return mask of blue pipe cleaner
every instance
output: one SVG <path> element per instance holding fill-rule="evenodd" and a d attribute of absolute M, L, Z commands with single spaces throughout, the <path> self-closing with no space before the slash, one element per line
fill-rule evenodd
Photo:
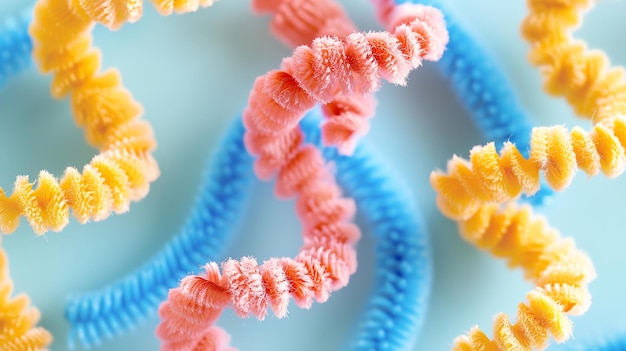
<path fill-rule="evenodd" d="M 217 151 L 217 161 L 212 164 L 208 180 L 209 186 L 205 186 L 193 210 L 192 219 L 164 250 L 141 269 L 103 290 L 78 297 L 70 301 L 66 307 L 66 316 L 71 325 L 70 348 L 74 347 L 75 338 L 85 347 L 100 343 L 103 337 L 111 338 L 131 328 L 148 315 L 154 313 L 161 301 L 166 299 L 168 289 L 177 286 L 180 279 L 208 260 L 219 260 L 222 256 L 222 249 L 231 231 L 226 225 L 234 220 L 241 210 L 246 187 L 251 177 L 252 161 L 245 150 L 242 140 L 244 132 L 242 121 L 238 117 Z M 339 156 L 335 149 L 323 148 L 326 159 L 336 163 L 339 184 L 355 198 L 359 209 L 370 224 L 378 240 L 376 249 L 377 257 L 376 288 L 365 311 L 362 324 L 351 346 L 352 351 L 395 346 L 408 347 L 416 338 L 423 321 L 431 284 L 431 256 L 428 238 L 421 226 L 419 213 L 402 196 L 403 192 L 365 148 L 359 146 L 352 157 Z M 301 123 L 309 142 L 321 145 L 319 118 L 308 117 Z"/>
<path fill-rule="evenodd" d="M 485 140 L 493 141 L 499 149 L 507 140 L 517 145 L 523 155 L 528 158 L 531 132 L 533 124 L 527 112 L 523 109 L 506 76 L 495 59 L 470 33 L 458 20 L 452 11 L 446 9 L 440 1 L 434 0 L 395 0 L 397 4 L 410 3 L 419 3 L 436 7 L 444 13 L 446 24 L 449 34 L 449 41 L 443 56 L 436 64 L 441 74 L 447 78 L 460 101 L 473 120 L 474 124 L 479 128 Z M 534 205 L 545 205 L 554 195 L 554 191 L 547 186 L 542 186 L 541 190 L 533 196 L 525 199 Z"/>
<path fill-rule="evenodd" d="M 8 80 L 30 66 L 32 62 L 31 58 L 32 46 L 32 42 L 28 32 L 28 27 L 31 17 L 31 10 L 30 10 L 17 17 L 13 17 L 6 19 L 0 28 L 0 87 L 4 86 Z"/>
<path fill-rule="evenodd" d="M 413 346 L 419 335 L 424 321 L 432 284 L 432 262 L 429 238 L 420 213 L 408 197 L 409 191 L 405 189 L 386 171 L 384 166 L 365 145 L 359 145 L 352 156 L 339 156 L 336 149 L 324 148 L 323 153 L 327 160 L 335 161 L 338 182 L 347 193 L 355 199 L 358 211 L 362 214 L 376 238 L 376 264 L 375 287 L 360 319 L 356 332 L 349 345 L 349 349 L 354 351 L 389 350 L 408 350 Z M 316 141 L 319 145 L 319 129 L 313 129 L 318 133 Z"/>
<path fill-rule="evenodd" d="M 218 260 L 223 257 L 224 251 L 234 232 L 233 223 L 237 223 L 244 211 L 247 196 L 254 177 L 252 170 L 252 159 L 243 145 L 244 126 L 238 118 L 229 129 L 216 151 L 189 217 L 184 225 L 169 243 L 148 262 L 139 269 L 104 289 L 71 298 L 66 304 L 65 315 L 71 326 L 68 341 L 68 348 L 75 349 L 75 338 L 86 348 L 100 344 L 103 338 L 112 338 L 131 329 L 149 315 L 155 312 L 161 302 L 167 298 L 168 289 L 178 286 L 179 280 L 191 272 L 198 272 L 200 265 L 209 260 Z"/>
<path fill-rule="evenodd" d="M 580 342 L 575 346 L 567 348 L 567 350 L 576 351 L 626 351 L 626 334 L 622 333 L 612 336 L 605 336 L 594 341 L 593 343 L 589 342 Z"/>

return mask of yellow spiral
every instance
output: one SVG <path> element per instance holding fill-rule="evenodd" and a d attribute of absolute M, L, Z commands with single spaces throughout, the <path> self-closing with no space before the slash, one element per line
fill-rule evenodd
<path fill-rule="evenodd" d="M 175 12 L 180 14 L 189 12 L 193 12 L 197 11 L 201 7 L 208 7 L 213 5 L 216 0 L 151 0 L 161 15 L 169 15 Z"/>
<path fill-rule="evenodd" d="M 521 193 L 533 195 L 540 188 L 540 175 L 543 174 L 548 184 L 557 191 L 568 187 L 578 167 L 590 175 L 594 175 L 601 171 L 609 177 L 615 177 L 623 173 L 626 162 L 626 116 L 619 116 L 597 123 L 589 133 L 578 127 L 573 128 L 569 134 L 565 127 L 559 126 L 534 128 L 532 133 L 530 155 L 528 159 L 524 158 L 514 144 L 506 142 L 499 155 L 493 142 L 483 146 L 476 146 L 470 152 L 470 161 L 455 156 L 448 162 L 447 173 L 440 171 L 433 172 L 430 177 L 431 185 L 437 192 L 437 203 L 441 211 L 447 216 L 456 220 L 463 220 L 469 218 L 485 203 L 502 203 L 517 198 Z"/>
<path fill-rule="evenodd" d="M 14 351 L 29 350 L 33 351 L 46 350 L 48 345 L 52 342 L 52 336 L 48 331 L 36 325 L 40 318 L 40 313 L 38 309 L 34 307 L 29 307 L 30 302 L 28 297 L 24 293 L 12 298 L 11 297 L 13 286 L 8 273 L 8 264 L 6 254 L 2 248 L 0 248 L 0 350 Z"/>
<path fill-rule="evenodd" d="M 0 230 L 5 233 L 11 233 L 18 227 L 21 217 L 25 217 L 31 225 L 35 233 L 42 234 L 49 230 L 60 231 L 68 224 L 70 210 L 80 223 L 107 218 L 112 212 L 119 213 L 127 211 L 131 201 L 138 201 L 147 195 L 150 183 L 159 176 L 158 166 L 150 154 L 156 146 L 151 125 L 139 119 L 143 109 L 123 86 L 118 72 L 113 69 L 98 75 L 101 60 L 99 52 L 92 46 L 91 31 L 93 24 L 90 18 L 80 16 L 71 10 L 68 0 L 42 0 L 37 2 L 29 31 L 33 40 L 33 58 L 43 72 L 54 74 L 51 91 L 57 99 L 70 94 L 72 108 L 77 125 L 84 128 L 87 141 L 101 152 L 79 171 L 71 166 L 67 168 L 59 180 L 46 171 L 41 171 L 36 181 L 31 183 L 26 175 L 17 177 L 12 195 L 0 188 Z"/>
<path fill-rule="evenodd" d="M 460 232 L 464 239 L 482 249 L 491 252 L 494 256 L 506 259 L 510 267 L 521 267 L 526 278 L 533 282 L 535 288 L 527 294 L 528 303 L 521 303 L 518 307 L 516 323 L 511 323 L 505 314 L 497 315 L 494 325 L 494 336 L 491 340 L 476 326 L 468 334 L 455 339 L 454 350 L 528 350 L 546 348 L 550 335 L 559 342 L 564 341 L 570 336 L 572 327 L 569 319 L 566 314 L 579 315 L 588 310 L 591 300 L 586 284 L 595 278 L 595 270 L 588 256 L 576 248 L 572 240 L 562 238 L 557 230 L 549 227 L 543 218 L 534 216 L 528 206 L 509 205 L 500 210 L 498 205 L 484 205 L 472 217 L 459 223 Z"/>
<path fill-rule="evenodd" d="M 582 22 L 582 14 L 594 4 L 594 0 L 527 0 L 529 14 L 523 21 L 521 29 L 522 35 L 531 45 L 529 61 L 540 68 L 544 79 L 544 88 L 548 93 L 565 97 L 577 114 L 598 121 L 617 115 L 626 114 L 626 87 L 624 69 L 620 67 L 609 67 L 609 61 L 603 51 L 589 50 L 583 41 L 573 39 L 570 32 Z"/>
<path fill-rule="evenodd" d="M 81 17 L 90 18 L 92 21 L 97 22 L 112 30 L 116 30 L 122 27 L 126 23 L 132 23 L 137 21 L 141 18 L 143 11 L 143 0 L 68 0 L 71 4 L 71 8 L 75 14 Z M 169 15 L 174 12 L 179 13 L 195 12 L 201 7 L 210 7 L 216 0 L 151 0 L 161 15 Z"/>

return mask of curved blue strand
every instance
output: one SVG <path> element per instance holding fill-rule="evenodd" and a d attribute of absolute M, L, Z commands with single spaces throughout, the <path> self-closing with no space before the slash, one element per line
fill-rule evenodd
<path fill-rule="evenodd" d="M 433 0 L 395 0 L 397 4 L 408 3 L 419 3 L 432 6 L 441 10 L 444 14 L 450 39 L 443 56 L 436 64 L 441 74 L 448 79 L 459 100 L 471 117 L 474 123 L 487 141 L 494 141 L 498 149 L 507 141 L 514 143 L 520 150 L 524 156 L 528 157 L 530 145 L 530 139 L 533 123 L 527 112 L 523 109 L 510 83 L 494 57 L 485 49 L 457 19 L 452 11 L 446 8 L 441 1 Z M 544 205 L 554 196 L 554 191 L 545 184 L 538 193 L 525 199 L 533 205 Z"/>
<path fill-rule="evenodd" d="M 234 223 L 241 212 L 248 184 L 252 178 L 252 159 L 247 155 L 242 142 L 243 132 L 242 119 L 238 118 L 217 150 L 217 158 L 209 169 L 210 173 L 188 223 L 174 239 L 154 258 L 141 269 L 103 290 L 74 298 L 66 306 L 66 317 L 71 325 L 70 348 L 75 347 L 75 339 L 86 348 L 131 329 L 140 321 L 156 310 L 160 302 L 166 298 L 168 289 L 177 286 L 180 279 L 208 260 L 221 260 L 223 246 L 232 232 L 227 223 Z M 383 167 L 360 145 L 352 157 L 339 157 L 334 149 L 325 148 L 324 153 L 328 160 L 336 162 L 338 182 L 356 199 L 358 208 L 371 225 L 378 240 L 376 250 L 377 260 L 376 287 L 363 317 L 364 321 L 350 349 L 356 350 L 372 349 L 381 350 L 390 347 L 401 349 L 415 340 L 422 323 L 431 282 L 431 259 L 428 239 L 420 225 L 420 214 L 401 196 L 405 192 L 384 172 Z M 319 145 L 321 141 L 318 124 L 321 118 L 308 117 L 301 123 L 309 141 Z"/>
<path fill-rule="evenodd" d="M 420 213 L 409 197 L 410 191 L 401 186 L 398 180 L 392 177 L 386 169 L 384 164 L 375 157 L 372 151 L 362 144 L 358 146 L 352 156 L 339 156 L 335 149 L 324 148 L 324 155 L 327 160 L 335 162 L 337 180 L 347 194 L 355 199 L 358 210 L 376 237 L 376 270 L 374 290 L 362 314 L 354 335 L 349 342 L 348 349 L 353 351 L 408 350 L 413 346 L 418 337 L 422 327 L 426 312 L 432 284 L 432 260 L 429 238 Z M 315 135 L 309 133 L 319 144 L 319 129 L 315 129 Z"/>
<path fill-rule="evenodd" d="M 255 178 L 252 169 L 252 159 L 247 153 L 243 144 L 244 129 L 240 118 L 237 118 L 218 147 L 206 174 L 204 183 L 197 195 L 197 199 L 185 224 L 167 245 L 148 262 L 144 266 L 104 289 L 72 298 L 66 304 L 65 315 L 71 326 L 68 346 L 73 350 L 76 339 L 85 348 L 101 343 L 103 338 L 112 338 L 125 332 L 156 311 L 160 303 L 167 298 L 168 290 L 178 285 L 179 280 L 191 272 L 198 272 L 201 265 L 208 260 L 221 260 L 234 231 L 234 227 L 243 213 L 250 186 Z"/>
<path fill-rule="evenodd" d="M 32 42 L 28 32 L 28 25 L 29 25 L 32 11 L 28 10 L 19 16 L 6 19 L 0 27 L 0 87 L 4 86 L 10 78 L 20 73 L 31 65 Z"/>
<path fill-rule="evenodd" d="M 605 336 L 594 341 L 593 343 L 589 342 L 578 342 L 575 346 L 571 346 L 567 348 L 567 350 L 574 351 L 626 351 L 626 333 L 621 333 L 611 336 Z"/>

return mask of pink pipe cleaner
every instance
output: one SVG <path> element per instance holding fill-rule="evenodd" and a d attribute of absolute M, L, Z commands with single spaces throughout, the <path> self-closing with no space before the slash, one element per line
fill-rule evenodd
<path fill-rule="evenodd" d="M 354 247 L 360 236 L 358 227 L 349 222 L 356 211 L 353 199 L 341 198 L 341 191 L 327 167 L 319 150 L 311 145 L 303 145 L 303 134 L 297 123 L 317 103 L 323 104 L 339 97 L 354 94 L 370 94 L 379 88 L 381 79 L 403 85 L 410 70 L 419 66 L 424 57 L 440 57 L 447 40 L 447 33 L 441 12 L 433 8 L 413 4 L 397 14 L 392 33 L 351 34 L 342 39 L 330 37 L 318 38 L 311 45 L 298 47 L 291 58 L 283 60 L 281 71 L 272 71 L 256 80 L 243 116 L 247 131 L 245 137 L 246 147 L 251 154 L 259 156 L 254 166 L 258 177 L 267 180 L 277 173 L 276 194 L 280 197 L 296 196 L 296 211 L 303 224 L 304 245 L 296 258 L 273 258 L 260 265 L 252 258 L 224 261 L 220 270 L 216 262 L 205 265 L 206 275 L 185 277 L 178 288 L 172 289 L 159 311 L 162 321 L 156 332 L 163 342 L 161 350 L 231 350 L 227 334 L 214 325 L 225 306 L 231 305 L 239 316 L 245 317 L 251 314 L 260 319 L 265 318 L 269 306 L 279 318 L 285 316 L 290 297 L 301 307 L 309 308 L 314 300 L 320 302 L 327 300 L 331 291 L 344 287 L 356 269 L 356 253 Z"/>
<path fill-rule="evenodd" d="M 409 72 L 420 65 L 423 58 L 438 59 L 442 54 L 448 38 L 442 15 L 438 10 L 420 5 L 408 5 L 398 6 L 388 27 L 392 33 L 353 33 L 341 40 L 333 37 L 318 38 L 309 46 L 299 46 L 292 56 L 283 60 L 281 70 L 274 70 L 256 80 L 249 100 L 249 111 L 244 112 L 244 122 L 248 131 L 246 135 L 246 145 L 250 153 L 258 156 L 255 165 L 255 173 L 262 179 L 269 179 L 289 161 L 283 155 L 288 155 L 296 143 L 298 124 L 306 112 L 317 103 L 326 104 L 338 95 L 368 94 L 378 90 L 382 78 L 396 84 L 404 85 Z"/>
<path fill-rule="evenodd" d="M 340 38 L 344 38 L 352 33 L 357 32 L 357 28 L 349 18 L 341 5 L 332 0 L 252 0 L 252 10 L 257 13 L 269 13 L 274 14 L 270 23 L 270 29 L 273 34 L 286 45 L 293 48 L 309 44 L 318 37 L 329 36 Z M 372 94 L 364 95 L 340 95 L 322 106 L 322 111 L 326 121 L 322 125 L 322 141 L 324 146 L 335 146 L 341 154 L 348 155 L 352 154 L 359 138 L 367 133 L 369 129 L 369 120 L 374 114 L 374 109 L 376 102 Z"/>

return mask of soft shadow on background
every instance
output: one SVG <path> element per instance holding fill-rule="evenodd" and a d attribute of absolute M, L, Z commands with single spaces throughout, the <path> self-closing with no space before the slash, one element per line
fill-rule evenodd
<path fill-rule="evenodd" d="M 61 232 L 36 237 L 25 220 L 17 232 L 1 240 L 9 256 L 15 291 L 28 293 L 43 315 L 41 324 L 54 334 L 53 350 L 65 350 L 68 326 L 63 317 L 63 304 L 68 295 L 97 289 L 141 265 L 173 235 L 183 223 L 210 156 L 223 130 L 245 105 L 254 78 L 279 65 L 280 59 L 291 53 L 268 33 L 268 18 L 252 16 L 246 1 L 223 1 L 193 14 L 160 17 L 147 1 L 142 20 L 112 33 L 98 26 L 94 38 L 104 54 L 104 67 L 118 67 L 128 88 L 145 109 L 144 118 L 152 122 L 158 143 L 157 158 L 162 173 L 143 202 L 133 203 L 129 213 L 113 216 L 102 222 L 79 225 L 74 221 Z M 495 312 L 513 313 L 531 286 L 523 281 L 519 271 L 508 271 L 505 265 L 461 241 L 454 225 L 437 211 L 427 176 L 433 169 L 442 168 L 454 153 L 465 157 L 472 146 L 483 142 L 447 84 L 430 63 L 412 73 L 407 87 L 384 86 L 378 95 L 378 111 L 366 139 L 412 190 L 427 222 L 434 248 L 435 279 L 426 324 L 415 350 L 448 350 L 454 338 L 476 324 L 489 332 Z M 593 257 L 599 277 L 590 285 L 594 303 L 586 315 L 574 318 L 576 336 L 567 345 L 589 340 L 599 333 L 626 330 L 626 287 L 619 272 L 626 266 L 622 220 L 626 179 L 609 180 L 602 176 L 589 179 L 581 172 L 569 189 L 557 197 L 553 205 L 540 211 L 565 235 L 571 236 Z M 29 175 L 33 180 L 42 168 L 59 176 L 66 166 L 82 167 L 96 152 L 85 144 L 81 130 L 74 125 L 67 100 L 55 101 L 49 95 L 50 78 L 32 69 L 11 81 L 0 93 L 1 137 L 4 147 L 0 157 L 0 186 L 10 191 L 16 175 Z M 263 322 L 236 318 L 229 310 L 219 323 L 233 335 L 233 344 L 243 351 L 284 350 L 318 351 L 340 349 L 355 322 L 373 284 L 373 241 L 366 227 L 359 248 L 360 265 L 349 286 L 335 293 L 328 302 L 304 312 L 291 303 L 287 321 L 270 316 Z M 512 2 L 485 0 L 474 2 L 445 1 L 498 59 L 537 125 L 590 125 L 575 116 L 562 100 L 548 97 L 542 91 L 538 72 L 526 63 L 527 46 L 518 35 L 518 27 L 526 12 L 523 0 Z M 246 216 L 227 255 L 235 258 L 251 254 L 261 261 L 272 256 L 294 256 L 302 240 L 291 201 L 274 200 L 271 183 L 256 182 Z M 626 64 L 626 49 L 618 33 L 626 32 L 625 1 L 603 1 L 587 15 L 584 26 L 576 34 L 606 51 L 614 64 Z M 155 350 L 159 347 L 153 331 L 158 321 L 155 315 L 133 332 L 93 350 Z M 379 30 L 368 1 L 342 1 L 361 30 Z M 13 16 L 34 2 L 7 0 L 0 3 L 0 16 Z"/>

